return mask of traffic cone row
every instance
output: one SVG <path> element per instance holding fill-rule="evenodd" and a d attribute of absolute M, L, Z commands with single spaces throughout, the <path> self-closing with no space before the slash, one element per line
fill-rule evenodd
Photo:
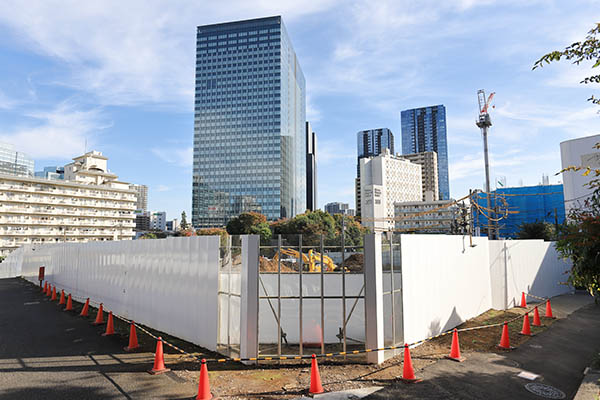
<path fill-rule="evenodd" d="M 60 300 L 59 301 L 59 305 L 64 305 L 66 303 L 65 298 L 64 290 L 61 290 Z"/>
<path fill-rule="evenodd" d="M 69 294 L 67 299 L 66 308 L 65 307 L 64 311 L 72 311 L 73 309 L 72 298 L 71 294 Z"/>

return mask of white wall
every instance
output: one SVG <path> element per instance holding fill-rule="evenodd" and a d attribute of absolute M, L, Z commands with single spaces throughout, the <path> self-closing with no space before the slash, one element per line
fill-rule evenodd
<path fill-rule="evenodd" d="M 567 281 L 570 264 L 560 259 L 553 242 L 546 242 L 542 240 L 517 240 L 497 241 L 489 241 L 489 259 L 491 284 L 492 306 L 496 309 L 504 309 L 514 307 L 520 303 L 522 292 L 529 293 L 541 297 L 550 297 L 569 292 L 571 288 L 563 283 Z"/>
<path fill-rule="evenodd" d="M 474 247 L 469 247 L 469 237 L 444 235 L 401 235 L 404 339 L 405 343 L 411 343 L 452 328 L 467 320 L 480 314 L 491 308 L 490 277 L 488 265 L 488 238 L 473 238 Z"/>
<path fill-rule="evenodd" d="M 53 244 L 23 248 L 22 276 L 36 284 L 39 265 L 45 265 L 47 282 L 81 299 L 89 297 L 94 301 L 104 303 L 105 311 L 112 311 L 127 318 L 194 343 L 211 350 L 216 350 L 218 325 L 217 304 L 219 254 L 219 236 L 201 236 L 185 238 L 170 238 L 162 240 L 150 240 Z"/>
<path fill-rule="evenodd" d="M 321 330 L 320 326 L 321 316 L 320 312 L 321 308 L 320 299 L 303 299 L 303 343 L 320 343 Z M 343 326 L 342 299 L 326 299 L 324 308 L 325 318 L 324 343 L 337 343 L 338 328 Z M 281 327 L 287 335 L 287 340 L 291 343 L 299 343 L 299 299 L 283 299 L 281 309 Z M 261 299 L 259 307 L 259 343 L 277 343 L 277 321 L 266 299 Z M 364 302 L 359 299 L 346 328 L 347 336 L 364 342 L 365 336 Z M 325 273 L 324 278 L 324 296 L 342 296 L 342 273 Z M 299 273 L 283 273 L 281 277 L 281 296 L 299 296 Z M 302 277 L 303 281 L 303 296 L 321 296 L 320 274 L 314 273 L 304 273 Z M 346 273 L 346 296 L 358 296 L 364 283 L 363 274 Z M 260 273 L 267 295 L 272 296 L 277 296 L 277 274 L 269 273 Z M 347 317 L 356 299 L 346 299 Z M 266 296 L 263 287 L 259 284 L 259 296 Z M 277 313 L 277 299 L 271 299 L 272 305 Z"/>
<path fill-rule="evenodd" d="M 592 147 L 596 144 L 600 142 L 600 134 L 586 137 L 569 140 L 560 143 L 562 169 L 571 166 L 589 166 L 593 168 L 600 168 L 600 150 Z M 563 173 L 563 183 L 565 204 L 565 208 L 567 215 L 571 208 L 583 206 L 587 194 L 590 195 L 592 191 L 588 186 L 583 186 L 593 178 L 594 174 L 590 174 L 586 177 L 582 176 L 583 171 L 569 171 Z"/>

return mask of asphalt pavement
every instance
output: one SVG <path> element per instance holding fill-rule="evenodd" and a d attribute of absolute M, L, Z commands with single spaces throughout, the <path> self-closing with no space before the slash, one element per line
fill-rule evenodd
<path fill-rule="evenodd" d="M 558 296 L 552 300 L 553 309 L 559 317 L 564 317 L 555 322 L 546 330 L 533 337 L 520 347 L 512 351 L 497 354 L 481 353 L 463 353 L 467 360 L 461 363 L 448 360 L 441 360 L 416 372 L 417 377 L 423 379 L 421 383 L 407 384 L 397 381 L 365 398 L 370 400 L 397 399 L 495 399 L 573 399 L 584 376 L 584 371 L 600 348 L 600 306 L 594 304 L 590 297 L 584 294 Z M 534 381 L 517 376 L 523 372 L 531 373 L 537 376 Z"/>
<path fill-rule="evenodd" d="M 128 353 L 123 350 L 128 339 L 120 336 L 102 337 L 105 327 L 92 326 L 87 319 L 78 317 L 76 313 L 62 311 L 57 301 L 51 302 L 34 286 L 18 278 L 0 280 L 0 373 L 0 399 L 78 399 L 192 399 L 198 391 L 195 385 L 180 378 L 172 372 L 155 376 L 149 375 L 146 371 L 152 367 L 153 353 Z"/>

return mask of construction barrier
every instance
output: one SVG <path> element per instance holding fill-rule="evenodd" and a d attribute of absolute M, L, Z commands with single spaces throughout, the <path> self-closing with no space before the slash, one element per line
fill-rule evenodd
<path fill-rule="evenodd" d="M 420 382 L 415 373 L 409 349 L 425 342 L 450 334 L 453 334 L 450 353 L 446 358 L 459 362 L 464 360 L 460 353 L 459 333 L 496 327 L 503 327 L 498 349 L 509 350 L 515 349 L 510 344 L 508 324 L 520 319 L 521 315 L 500 323 L 479 326 L 459 329 L 455 328 L 413 343 L 407 343 L 401 346 L 389 346 L 380 348 L 346 351 L 331 353 L 288 356 L 271 356 L 240 358 L 233 357 L 209 359 L 201 358 L 190 354 L 160 337 L 156 336 L 143 327 L 128 319 L 109 311 L 106 331 L 103 336 L 115 334 L 113 317 L 122 320 L 130 325 L 129 343 L 125 350 L 134 351 L 140 348 L 137 338 L 137 329 L 155 339 L 157 343 L 153 368 L 147 372 L 154 374 L 158 374 L 169 371 L 164 365 L 163 343 L 182 354 L 192 358 L 201 363 L 198 393 L 196 400 L 208 400 L 213 398 L 210 389 L 208 374 L 207 363 L 212 362 L 221 363 L 229 361 L 238 362 L 248 362 L 311 359 L 311 369 L 309 394 L 324 393 L 318 367 L 317 359 L 390 350 L 403 350 L 403 372 L 401 380 L 408 383 Z M 520 334 L 532 336 L 529 318 L 529 312 L 534 312 L 533 326 L 542 326 L 537 305 L 523 313 L 523 327 Z M 81 303 L 86 301 L 79 316 L 88 316 L 89 304 L 93 303 L 98 305 L 98 310 L 94 325 L 103 324 L 103 303 L 95 303 L 88 298 L 80 298 Z M 546 318 L 553 318 L 550 299 L 523 293 L 521 302 L 526 304 L 526 295 L 546 302 Z M 50 292 L 56 298 L 56 286 L 53 287 L 46 282 L 42 293 L 48 296 Z M 69 293 L 66 310 L 72 310 L 72 297 Z M 64 289 L 61 293 L 61 299 L 64 299 Z"/>

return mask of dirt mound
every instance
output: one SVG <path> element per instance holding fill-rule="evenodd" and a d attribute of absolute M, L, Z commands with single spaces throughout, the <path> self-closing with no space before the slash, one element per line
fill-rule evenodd
<path fill-rule="evenodd" d="M 278 262 L 269 259 L 263 256 L 261 256 L 259 260 L 259 270 L 262 272 L 278 272 Z M 297 272 L 297 270 L 292 268 L 287 263 L 282 261 L 281 264 L 281 272 Z"/>

